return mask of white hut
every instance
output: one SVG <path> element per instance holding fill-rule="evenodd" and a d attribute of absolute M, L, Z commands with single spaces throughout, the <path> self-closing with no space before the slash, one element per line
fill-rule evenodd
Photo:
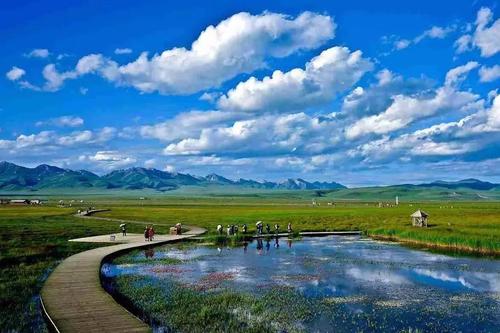
<path fill-rule="evenodd" d="M 414 226 L 423 227 L 427 227 L 428 225 L 427 221 L 429 215 L 425 212 L 419 209 L 411 215 L 412 221 L 412 225 Z"/>

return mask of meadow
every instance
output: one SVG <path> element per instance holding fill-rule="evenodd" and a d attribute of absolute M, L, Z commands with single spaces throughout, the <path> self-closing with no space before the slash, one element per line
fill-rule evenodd
<path fill-rule="evenodd" d="M 255 230 L 255 222 L 260 220 L 273 226 L 277 222 L 283 231 L 290 221 L 295 231 L 320 230 L 361 230 L 370 236 L 402 241 L 425 247 L 437 247 L 451 252 L 462 251 L 484 255 L 496 256 L 500 255 L 500 204 L 496 202 L 444 202 L 402 203 L 397 207 L 379 208 L 376 202 L 336 202 L 335 206 L 327 206 L 328 199 L 318 199 L 321 206 L 312 206 L 309 198 L 279 196 L 264 198 L 257 196 L 238 196 L 210 198 L 174 197 L 155 197 L 144 201 L 134 197 L 115 198 L 106 196 L 85 199 L 93 206 L 112 209 L 98 216 L 150 222 L 155 224 L 157 232 L 166 233 L 168 227 L 178 222 L 207 228 L 214 235 L 217 224 L 248 224 L 250 233 Z M 0 205 L 0 331 L 11 331 L 28 332 L 46 330 L 41 316 L 37 297 L 45 279 L 59 262 L 70 255 L 101 245 L 68 242 L 69 239 L 107 233 L 118 232 L 117 222 L 89 219 L 82 219 L 72 216 L 78 207 L 62 208 L 54 206 L 61 197 L 51 197 L 47 205 L 39 207 Z M 409 217 L 418 207 L 430 214 L 430 228 L 413 228 Z M 142 232 L 144 224 L 128 223 L 129 232 Z"/>

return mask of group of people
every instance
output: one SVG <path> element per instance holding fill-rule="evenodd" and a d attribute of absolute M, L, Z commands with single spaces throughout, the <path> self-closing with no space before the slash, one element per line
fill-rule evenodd
<path fill-rule="evenodd" d="M 154 239 L 155 231 L 153 227 L 153 225 L 149 226 L 150 225 L 146 226 L 144 233 L 145 241 L 153 241 Z"/>
<path fill-rule="evenodd" d="M 264 227 L 262 223 L 258 223 L 257 226 L 257 234 L 262 236 Z M 266 232 L 266 234 L 271 234 L 271 228 L 269 224 L 266 224 L 265 228 Z M 279 234 L 279 230 L 280 228 L 279 224 L 275 224 L 274 227 L 275 234 Z M 288 233 L 292 233 L 292 227 L 291 223 L 288 223 L 287 230 Z"/>
<path fill-rule="evenodd" d="M 226 229 L 226 232 L 228 236 L 236 235 L 238 232 L 239 231 L 239 227 L 236 225 L 228 225 Z M 217 227 L 217 232 L 220 236 L 221 235 L 224 233 L 224 229 L 222 225 L 220 223 Z M 248 229 L 247 225 L 245 224 L 242 225 L 242 230 L 244 234 L 246 234 Z"/>
<path fill-rule="evenodd" d="M 236 225 L 228 225 L 226 229 L 226 232 L 228 236 L 235 235 L 238 233 L 239 227 Z M 258 235 L 262 235 L 263 234 L 264 226 L 260 221 L 256 225 Z M 220 236 L 224 233 L 224 229 L 222 225 L 220 223 L 217 227 L 217 232 Z M 266 232 L 266 234 L 271 234 L 271 228 L 269 224 L 266 224 L 265 228 Z M 288 234 L 293 232 L 291 223 L 288 223 L 287 230 Z M 247 225 L 243 223 L 242 228 L 242 230 L 244 234 L 246 234 L 248 229 Z M 280 228 L 279 224 L 275 224 L 274 227 L 275 233 L 278 234 Z"/>

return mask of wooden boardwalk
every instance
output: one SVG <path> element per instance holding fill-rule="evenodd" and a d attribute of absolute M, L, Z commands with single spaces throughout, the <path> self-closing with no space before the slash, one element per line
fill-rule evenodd
<path fill-rule="evenodd" d="M 349 236 L 362 235 L 362 231 L 312 231 L 310 232 L 299 232 L 299 235 L 304 237 L 321 236 L 329 236 L 333 235 L 344 236 Z M 254 235 L 251 237 L 255 238 L 276 237 L 276 236 L 281 237 L 287 237 L 291 234 L 287 233 L 267 233 L 269 234 Z"/>
<path fill-rule="evenodd" d="M 101 264 L 106 257 L 125 250 L 160 244 L 183 239 L 199 235 L 205 232 L 203 228 L 191 227 L 189 232 L 182 235 L 157 235 L 156 240 L 152 242 L 145 242 L 143 238 L 139 241 L 93 249 L 72 256 L 63 261 L 52 273 L 46 281 L 41 293 L 42 308 L 56 332 L 90 332 L 151 332 L 150 327 L 129 312 L 115 301 L 101 286 L 100 275 Z M 109 239 L 109 234 L 103 237 Z M 99 235 L 95 241 L 99 241 Z"/>

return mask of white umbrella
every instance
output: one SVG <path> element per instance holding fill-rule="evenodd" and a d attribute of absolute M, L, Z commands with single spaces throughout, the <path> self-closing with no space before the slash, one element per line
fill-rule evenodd
<path fill-rule="evenodd" d="M 125 224 L 120 224 L 120 228 L 124 227 L 125 226 L 127 225 Z"/>
<path fill-rule="evenodd" d="M 256 223 L 256 227 L 257 226 L 262 224 L 262 221 L 257 221 Z"/>

